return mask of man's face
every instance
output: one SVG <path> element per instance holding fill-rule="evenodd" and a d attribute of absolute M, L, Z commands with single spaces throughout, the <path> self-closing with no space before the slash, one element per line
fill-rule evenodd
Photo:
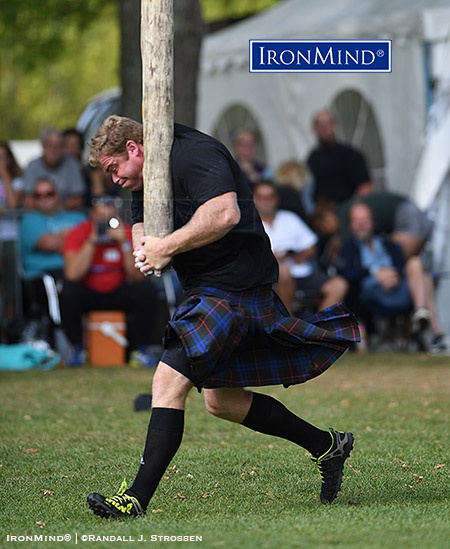
<path fill-rule="evenodd" d="M 63 156 L 63 139 L 60 135 L 52 133 L 46 137 L 45 141 L 43 145 L 43 155 L 45 163 L 50 167 L 55 167 L 59 165 Z"/>
<path fill-rule="evenodd" d="M 69 134 L 63 137 L 63 151 L 66 156 L 70 156 L 76 158 L 81 158 L 82 152 L 82 144 L 79 137 L 74 134 Z"/>
<path fill-rule="evenodd" d="M 366 241 L 371 239 L 373 232 L 373 224 L 372 213 L 369 207 L 363 204 L 359 204 L 352 207 L 349 214 L 349 221 L 350 229 L 353 235 L 360 240 Z"/>
<path fill-rule="evenodd" d="M 95 205 L 92 209 L 92 216 L 95 222 L 107 222 L 112 218 L 118 216 L 117 209 L 114 204 L 106 204 L 100 203 Z"/>
<path fill-rule="evenodd" d="M 34 201 L 35 209 L 40 212 L 46 214 L 50 215 L 54 213 L 58 210 L 59 206 L 59 195 L 55 189 L 51 181 L 42 180 L 37 183 L 34 190 Z"/>
<path fill-rule="evenodd" d="M 318 114 L 315 120 L 314 126 L 314 130 L 320 142 L 325 143 L 329 143 L 335 141 L 335 136 L 336 126 L 334 120 L 328 112 L 324 112 Z"/>
<path fill-rule="evenodd" d="M 244 132 L 239 135 L 235 143 L 235 155 L 238 159 L 246 161 L 251 161 L 255 155 L 256 149 L 255 136 L 250 132 Z"/>
<path fill-rule="evenodd" d="M 262 217 L 271 216 L 276 212 L 278 203 L 278 198 L 275 190 L 271 186 L 267 185 L 258 185 L 254 191 L 253 198 L 256 208 L 261 216 Z"/>
<path fill-rule="evenodd" d="M 142 190 L 143 186 L 143 177 L 142 173 L 144 157 L 143 156 L 143 147 L 133 141 L 128 141 L 126 147 L 127 152 L 123 155 L 107 155 L 99 157 L 99 162 L 104 170 L 111 175 L 112 181 L 123 188 L 132 191 Z"/>

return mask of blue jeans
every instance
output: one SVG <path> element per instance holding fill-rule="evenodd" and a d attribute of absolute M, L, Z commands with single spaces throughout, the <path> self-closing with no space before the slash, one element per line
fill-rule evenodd
<path fill-rule="evenodd" d="M 398 286 L 389 290 L 382 288 L 378 281 L 373 277 L 369 277 L 364 279 L 361 285 L 360 299 L 372 315 L 393 316 L 406 312 L 412 307 L 412 300 L 407 281 L 404 277 Z"/>

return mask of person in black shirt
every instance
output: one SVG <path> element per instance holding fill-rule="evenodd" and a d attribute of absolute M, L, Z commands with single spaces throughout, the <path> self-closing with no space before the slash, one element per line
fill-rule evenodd
<path fill-rule="evenodd" d="M 316 205 L 323 203 L 340 204 L 355 195 L 365 194 L 372 191 L 373 189 L 365 159 L 359 151 L 348 145 L 338 142 L 335 135 L 336 123 L 330 111 L 324 110 L 317 113 L 313 120 L 313 128 L 318 141 L 317 147 L 308 155 L 307 163 L 314 177 L 315 188 L 314 193 L 314 201 Z"/>
<path fill-rule="evenodd" d="M 193 386 L 203 391 L 207 410 L 218 417 L 242 424 L 248 428 L 290 440 L 311 452 L 322 477 L 321 502 L 332 503 L 340 489 L 344 462 L 353 447 L 353 434 L 319 429 L 295 415 L 272 397 L 248 390 L 243 387 L 279 384 L 287 386 L 306 381 L 326 370 L 360 336 L 354 316 L 341 302 L 303 321 L 289 316 L 286 309 L 272 289 L 278 275 L 277 261 L 271 251 L 270 243 L 254 206 L 250 190 L 240 169 L 224 145 L 199 131 L 175 123 L 170 162 L 173 191 L 174 231 L 162 239 L 143 234 L 143 168 L 144 152 L 142 125 L 127 118 L 112 115 L 105 121 L 90 142 L 90 162 L 110 173 L 114 183 L 132 192 L 133 239 L 136 267 L 146 274 L 158 274 L 173 264 L 186 295 L 168 323 L 164 340 L 164 351 L 153 378 L 152 413 L 140 468 L 130 488 L 123 484 L 116 496 L 106 497 L 95 492 L 88 496 L 88 505 L 99 516 L 134 516 L 143 514 L 165 470 L 178 449 L 183 435 L 185 400 Z"/>

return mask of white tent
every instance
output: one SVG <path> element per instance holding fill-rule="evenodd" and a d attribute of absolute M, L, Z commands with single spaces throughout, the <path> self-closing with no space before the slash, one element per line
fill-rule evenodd
<path fill-rule="evenodd" d="M 274 7 L 205 39 L 202 54 L 198 110 L 198 126 L 206 132 L 215 134 L 229 144 L 230 133 L 241 125 L 253 127 L 260 133 L 265 162 L 274 168 L 287 159 L 295 158 L 303 160 L 315 142 L 310 122 L 314 113 L 325 107 L 333 108 L 338 116 L 345 140 L 364 150 L 371 166 L 373 179 L 387 188 L 411 195 L 423 207 L 429 208 L 442 187 L 449 168 L 450 154 L 445 159 L 445 150 L 450 142 L 450 115 L 446 124 L 441 122 L 448 110 L 448 101 L 435 121 L 435 129 L 427 138 L 425 131 L 429 108 L 450 81 L 449 41 L 450 37 L 450 0 L 339 0 L 333 3 L 326 0 L 284 0 Z M 284 74 L 249 73 L 248 66 L 249 39 L 313 39 L 363 39 L 392 38 L 392 74 L 324 73 Z M 444 323 L 450 334 L 450 311 Z M 440 241 L 450 242 L 450 230 L 448 235 Z M 450 209 L 443 217 L 450 218 Z"/>

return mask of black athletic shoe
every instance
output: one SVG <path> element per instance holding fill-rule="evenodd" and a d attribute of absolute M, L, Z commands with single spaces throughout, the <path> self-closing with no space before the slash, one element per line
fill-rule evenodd
<path fill-rule="evenodd" d="M 126 481 L 123 481 L 116 495 L 109 498 L 97 493 L 92 493 L 88 495 L 87 502 L 90 508 L 95 514 L 104 518 L 133 517 L 145 514 L 145 511 L 139 502 L 136 497 L 129 495 L 125 493 L 127 486 Z"/>
<path fill-rule="evenodd" d="M 330 448 L 321 456 L 317 458 L 312 457 L 311 459 L 316 465 L 321 476 L 322 481 L 320 499 L 322 503 L 332 503 L 336 497 L 340 489 L 342 482 L 344 463 L 349 456 L 353 447 L 354 437 L 352 433 L 346 432 L 341 432 L 330 429 L 330 434 L 333 440 Z"/>

